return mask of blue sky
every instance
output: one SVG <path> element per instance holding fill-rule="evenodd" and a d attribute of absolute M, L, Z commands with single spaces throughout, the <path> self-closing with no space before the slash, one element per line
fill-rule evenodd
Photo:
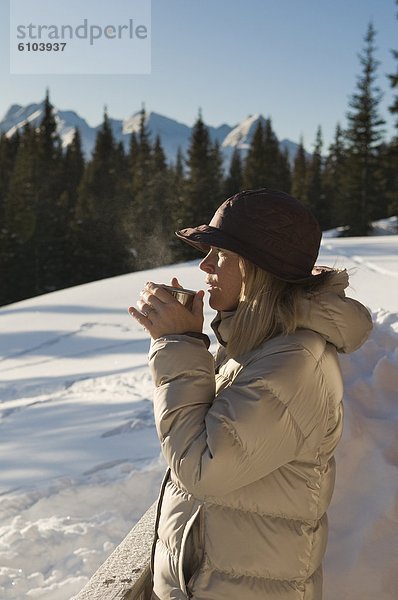
<path fill-rule="evenodd" d="M 251 114 L 259 112 L 272 118 L 274 129 L 280 139 L 287 137 L 296 141 L 303 135 L 306 147 L 312 147 L 318 125 L 322 126 L 325 142 L 330 143 L 338 120 L 344 127 L 349 98 L 355 89 L 356 77 L 360 72 L 358 54 L 364 46 L 363 40 L 370 18 L 376 29 L 377 58 L 380 62 L 378 83 L 385 92 L 382 109 L 390 135 L 392 131 L 392 119 L 386 108 L 393 99 L 386 75 L 396 70 L 397 65 L 390 52 L 392 48 L 398 49 L 398 7 L 393 0 L 152 0 L 152 71 L 150 75 L 9 75 L 9 1 L 0 0 L 0 117 L 13 102 L 23 105 L 41 100 L 48 86 L 52 102 L 60 109 L 74 109 L 93 126 L 101 122 L 105 104 L 111 117 L 124 118 L 139 110 L 143 101 L 147 108 L 192 125 L 200 107 L 206 123 L 213 125 L 224 123 L 233 125 Z M 97 12 L 105 0 L 96 0 Z M 81 5 L 87 7 L 92 0 L 85 0 Z"/>

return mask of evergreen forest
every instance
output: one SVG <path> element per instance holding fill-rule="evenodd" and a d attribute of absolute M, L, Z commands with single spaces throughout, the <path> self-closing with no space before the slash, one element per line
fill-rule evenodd
<path fill-rule="evenodd" d="M 106 111 L 90 160 L 83 157 L 79 130 L 75 131 L 73 142 L 63 149 L 57 134 L 53 108 L 47 91 L 43 117 L 39 127 L 34 128 L 28 124 L 11 137 L 0 136 L 0 304 L 6 304 L 58 289 L 134 271 L 196 258 L 197 252 L 174 237 L 173 232 L 184 227 L 207 223 L 220 203 L 239 190 L 267 187 L 292 193 L 310 207 L 324 229 L 344 226 L 343 235 L 367 235 L 372 233 L 372 221 L 398 214 L 398 50 L 392 51 L 397 63 L 397 72 L 387 76 L 393 95 L 393 102 L 389 109 L 395 120 L 393 137 L 386 139 L 380 105 L 382 94 L 377 84 L 379 64 L 376 57 L 375 30 L 369 23 L 360 57 L 360 71 L 347 110 L 345 128 L 337 123 L 333 143 L 324 149 L 321 125 L 317 130 L 310 156 L 305 150 L 302 139 L 293 163 L 281 149 L 270 118 L 258 125 L 247 153 L 244 157 L 235 149 L 227 172 L 223 171 L 221 149 L 211 142 L 207 127 L 200 112 L 194 125 L 187 155 L 178 152 L 172 165 L 166 161 L 160 138 L 152 139 L 142 109 L 139 132 L 132 133 L 128 150 L 114 139 Z"/>

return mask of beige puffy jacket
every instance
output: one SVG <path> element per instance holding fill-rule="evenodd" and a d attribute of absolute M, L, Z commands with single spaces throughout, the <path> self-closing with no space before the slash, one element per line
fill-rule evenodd
<path fill-rule="evenodd" d="M 321 292 L 303 302 L 301 327 L 292 335 L 275 337 L 236 361 L 225 357 L 223 349 L 215 362 L 202 340 L 186 335 L 170 335 L 156 340 L 151 347 L 150 364 L 156 387 L 154 398 L 155 419 L 162 450 L 169 467 L 160 493 L 153 558 L 154 596 L 162 600 L 320 600 L 322 596 L 322 562 L 327 540 L 327 510 L 333 492 L 335 473 L 333 454 L 342 432 L 342 408 L 343 384 L 336 352 L 352 352 L 364 342 L 372 327 L 369 313 L 360 303 L 345 297 L 344 290 L 349 281 L 344 271 L 335 273 Z M 217 316 L 214 325 L 219 340 L 227 341 L 231 314 Z"/>

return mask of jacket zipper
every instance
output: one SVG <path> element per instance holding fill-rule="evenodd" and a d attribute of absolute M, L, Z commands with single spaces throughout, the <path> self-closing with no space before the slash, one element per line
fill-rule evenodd
<path fill-rule="evenodd" d="M 166 486 L 171 474 L 171 470 L 172 469 L 168 468 L 163 479 L 160 490 L 159 497 L 157 503 L 156 516 L 155 521 L 154 534 L 154 538 L 152 546 L 151 555 L 150 568 L 153 580 L 154 572 L 154 559 L 156 544 L 158 537 L 158 529 L 160 517 L 161 508 L 165 491 Z"/>

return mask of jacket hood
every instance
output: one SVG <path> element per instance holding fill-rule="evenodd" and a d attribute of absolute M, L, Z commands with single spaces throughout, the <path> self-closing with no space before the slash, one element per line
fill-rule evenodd
<path fill-rule="evenodd" d="M 298 323 L 298 327 L 312 330 L 320 334 L 330 343 L 334 345 L 339 352 L 348 353 L 355 351 L 366 341 L 373 327 L 371 316 L 367 308 L 359 302 L 345 295 L 345 290 L 349 284 L 349 278 L 346 270 L 332 272 L 321 288 L 310 294 L 301 301 Z"/>
<path fill-rule="evenodd" d="M 312 330 L 319 334 L 328 342 L 334 345 L 340 353 L 349 353 L 355 351 L 366 341 L 373 327 L 371 316 L 366 307 L 359 302 L 345 295 L 345 290 L 349 284 L 349 278 L 346 270 L 332 271 L 321 287 L 311 292 L 301 300 L 299 308 L 298 328 Z M 230 312 L 219 312 L 211 324 L 219 343 L 225 346 L 228 341 L 233 321 L 234 311 Z"/>

